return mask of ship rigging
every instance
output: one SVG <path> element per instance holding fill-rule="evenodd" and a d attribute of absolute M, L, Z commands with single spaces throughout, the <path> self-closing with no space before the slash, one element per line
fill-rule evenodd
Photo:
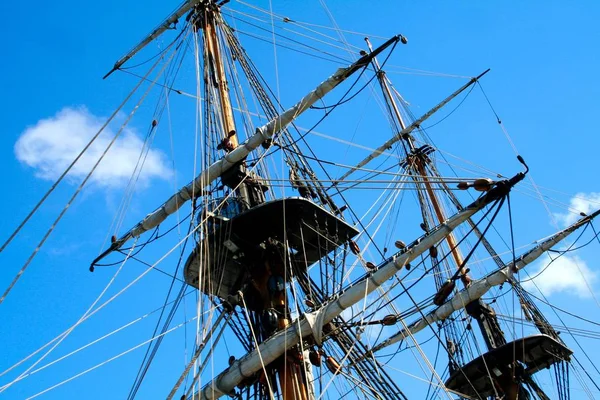
<path fill-rule="evenodd" d="M 353 57 L 292 104 L 285 108 L 241 43 L 236 21 L 256 26 L 263 20 L 229 8 L 229 1 L 187 0 L 137 45 L 115 63 L 104 79 L 123 72 L 139 76 L 139 84 L 109 119 L 109 123 L 137 90 L 146 87 L 127 119 L 0 299 L 0 308 L 55 227 L 153 87 L 160 89 L 147 138 L 149 146 L 169 111 L 169 98 L 186 94 L 194 100 L 197 132 L 193 151 L 201 153 L 190 182 L 163 199 L 154 196 L 156 208 L 126 230 L 116 223 L 111 240 L 88 268 L 97 275 L 116 268 L 115 276 L 136 261 L 148 267 L 130 286 L 171 255 L 178 255 L 168 291 L 150 340 L 137 346 L 146 350 L 126 398 L 137 397 L 167 333 L 174 329 L 174 317 L 186 308 L 185 298 L 196 295 L 196 316 L 177 326 L 196 323 L 194 346 L 170 387 L 157 397 L 192 399 L 234 398 L 300 400 L 327 398 L 332 391 L 341 398 L 406 399 L 410 397 L 391 362 L 410 349 L 420 358 L 416 363 L 429 377 L 426 398 L 495 399 L 571 399 L 570 379 L 574 370 L 579 381 L 597 388 L 595 378 L 585 371 L 575 349 L 543 313 L 537 297 L 522 284 L 522 271 L 549 251 L 560 256 L 572 250 L 586 232 L 595 232 L 588 244 L 599 239 L 592 222 L 600 212 L 582 213 L 577 221 L 539 241 L 517 256 L 513 224 L 514 192 L 529 184 L 531 170 L 523 156 L 507 157 L 506 172 L 493 174 L 481 167 L 466 176 L 451 175 L 440 165 L 446 155 L 432 140 L 426 124 L 462 96 L 462 101 L 478 86 L 501 124 L 480 83 L 489 69 L 466 81 L 421 116 L 415 116 L 385 71 L 391 56 L 409 42 L 401 33 L 386 39 L 365 38 L 364 46 Z M 341 157 L 310 146 L 311 133 L 343 110 L 346 104 L 367 95 L 377 99 L 389 130 L 385 140 L 371 145 L 360 157 Z M 119 296 L 123 291 L 100 303 L 115 277 L 78 321 L 46 345 L 1 373 L 5 375 L 39 353 L 31 365 L 0 387 L 0 393 L 57 361 L 41 364 L 72 331 Z M 173 33 L 172 41 L 151 59 L 148 73 L 140 76 L 128 67 L 149 45 Z M 195 95 L 175 87 L 186 49 L 192 52 Z M 108 121 L 3 244 L 6 248 L 107 125 Z M 171 248 L 154 263 L 143 262 L 147 249 L 183 226 Z M 408 216 L 400 212 L 405 193 L 411 193 L 417 207 Z M 537 376 L 551 371 L 552 395 Z M 297 122 L 312 113 L 312 128 L 302 129 Z M 512 310 L 501 303 L 508 292 L 513 302 Z M 580 235 L 566 250 L 562 241 Z M 433 364 L 424 352 L 436 348 Z M 293 26 L 294 20 L 284 16 L 280 22 Z M 419 338 L 425 331 L 432 335 L 426 342 Z M 352 191 L 368 190 L 363 199 Z M 123 221 L 128 200 L 120 210 Z M 406 231 L 395 223 L 411 225 Z M 227 344 L 237 340 L 232 352 Z M 497 250 L 500 242 L 509 250 Z M 252 101 L 258 110 L 249 112 Z"/>

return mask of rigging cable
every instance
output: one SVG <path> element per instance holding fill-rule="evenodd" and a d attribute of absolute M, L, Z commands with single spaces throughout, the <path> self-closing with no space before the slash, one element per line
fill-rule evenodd
<path fill-rule="evenodd" d="M 166 306 L 155 309 L 115 329 L 108 333 L 103 335 L 84 345 L 62 356 L 35 369 L 23 376 L 24 379 L 53 365 L 85 349 L 94 345 L 115 334 L 145 319 L 155 313 L 165 308 Z M 30 355 L 1 373 L 0 376 L 5 374 L 19 365 L 44 348 L 54 342 L 52 340 L 44 347 L 35 352 Z M 190 291 L 185 294 L 186 296 L 194 292 Z M 175 300 L 166 305 L 168 306 L 173 303 Z M 4 389 L 3 385 L 0 389 Z"/>
<path fill-rule="evenodd" d="M 130 113 L 92 168 L 73 194 L 63 209 L 43 237 L 13 280 L 0 298 L 0 304 L 3 302 L 32 261 L 64 215 L 99 165 L 122 132 L 149 93 L 153 86 L 152 83 L 141 97 L 137 104 Z M 165 64 L 158 73 L 154 81 L 157 81 L 178 51 L 174 51 Z M 59 178 L 59 182 L 68 172 L 83 153 L 83 151 Z M 130 98 L 137 89 L 142 84 L 143 80 L 141 80 L 131 93 L 127 96 L 125 102 Z M 147 77 L 164 57 L 161 57 L 146 74 Z M 41 200 L 44 200 L 56 186 L 59 183 L 55 183 Z M 109 120 L 103 126 L 99 132 L 94 136 L 94 140 L 108 124 Z M 92 142 L 89 142 L 84 149 L 84 151 L 88 149 Z M 37 208 L 33 209 L 30 215 L 34 215 L 33 214 Z M 114 118 L 119 109 L 112 114 Z M 16 235 L 16 230 L 9 240 Z M 24 221 L 18 229 L 24 225 L 26 221 Z M 41 205 L 41 202 L 37 204 Z"/>
<path fill-rule="evenodd" d="M 67 338 L 72 331 L 89 317 L 102 308 L 106 302 L 97 308 L 92 313 L 92 310 L 112 285 L 124 266 L 128 259 L 127 257 L 121 264 L 106 286 L 75 324 L 74 324 L 66 331 L 62 334 L 55 344 L 21 374 L 16 378 L 7 384 L 0 388 L 0 393 L 1 393 L 22 379 L 43 360 Z M 133 252 L 133 245 L 130 249 L 130 253 Z"/>

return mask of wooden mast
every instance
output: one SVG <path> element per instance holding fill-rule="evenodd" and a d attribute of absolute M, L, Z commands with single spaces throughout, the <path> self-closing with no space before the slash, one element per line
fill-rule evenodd
<path fill-rule="evenodd" d="M 425 188 L 439 223 L 443 223 L 447 219 L 440 205 L 439 200 L 434 191 L 427 175 L 424 163 L 421 157 L 414 157 L 414 164 Z M 392 94 L 387 81 L 385 72 L 380 67 L 379 63 L 375 57 L 372 61 L 377 69 L 378 79 L 390 106 L 402 130 L 407 128 L 395 100 Z M 456 237 L 452 233 L 445 238 L 450 250 L 456 264 L 460 269 L 460 274 L 461 280 L 466 287 L 470 280 L 463 265 L 464 260 L 457 245 Z M 411 135 L 406 135 L 405 140 L 409 147 L 412 153 L 416 150 L 413 139 Z M 370 51 L 372 51 L 372 47 L 368 38 L 365 38 Z"/>
<path fill-rule="evenodd" d="M 210 63 L 219 97 L 219 110 L 224 130 L 220 147 L 228 153 L 236 149 L 239 143 L 237 135 L 223 58 L 217 32 L 217 26 L 219 18 L 219 7 L 212 1 L 208 1 L 200 12 L 202 13 L 202 28 L 204 32 L 204 49 L 207 57 L 205 62 Z M 273 364 L 277 373 L 283 400 L 309 400 L 306 375 L 303 370 L 305 364 L 299 351 L 295 349 L 291 349 L 283 355 L 279 361 Z M 284 329 L 289 326 L 287 297 L 285 291 L 280 292 L 276 295 L 272 295 L 269 291 L 267 282 L 277 274 L 269 264 L 269 261 L 264 261 L 265 268 L 261 269 L 260 276 L 253 276 L 258 288 L 266 311 L 270 309 L 277 309 L 283 311 L 278 318 L 278 329 Z M 246 182 L 234 183 L 237 188 L 238 195 L 248 208 L 254 206 L 256 201 L 251 201 Z M 245 167 L 242 163 L 236 167 L 241 174 L 245 174 Z M 262 330 L 262 318 L 258 317 L 259 330 Z M 269 375 L 264 378 L 270 380 Z M 274 382 L 271 381 L 271 388 Z"/>
<path fill-rule="evenodd" d="M 409 133 L 402 137 L 409 146 L 410 154 L 407 150 L 407 159 L 415 168 L 422 181 L 439 224 L 447 220 L 442 208 L 438 197 L 435 193 L 427 173 L 425 156 L 414 144 L 414 139 Z M 494 348 L 499 344 L 506 343 L 504 335 L 498 327 L 492 326 L 480 313 L 480 309 L 488 306 L 484 304 L 479 299 L 474 301 L 478 305 L 469 314 L 475 318 L 479 324 L 488 349 Z M 465 288 L 469 288 L 471 281 L 464 263 L 464 259 L 459 249 L 454 233 L 450 232 L 445 238 L 457 268 L 456 272 L 460 278 Z M 407 128 L 390 89 L 385 72 L 381 68 L 375 56 L 372 61 L 376 69 L 378 79 L 390 107 L 402 130 Z M 517 400 L 522 387 L 515 379 L 515 365 L 507 366 L 502 380 L 498 379 L 497 383 L 503 391 L 507 400 Z M 372 48 L 369 38 L 364 38 L 371 52 Z"/>
<path fill-rule="evenodd" d="M 233 150 L 238 146 L 238 142 L 233 114 L 227 81 L 219 43 L 215 26 L 215 14 L 219 10 L 213 3 L 209 3 L 205 9 L 203 26 L 205 38 L 205 49 L 209 59 L 213 66 L 220 100 L 220 110 L 224 131 L 224 139 L 229 141 L 227 148 Z"/>

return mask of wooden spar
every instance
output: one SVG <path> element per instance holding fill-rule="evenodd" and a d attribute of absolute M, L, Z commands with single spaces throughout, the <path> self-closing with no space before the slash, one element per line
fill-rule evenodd
<path fill-rule="evenodd" d="M 581 219 L 567 228 L 558 232 L 519 257 L 515 263 L 511 262 L 505 267 L 493 273 L 482 279 L 472 282 L 470 286 L 458 292 L 455 296 L 426 316 L 412 323 L 406 328 L 401 330 L 380 344 L 374 347 L 369 353 L 373 353 L 394 344 L 410 335 L 415 334 L 431 324 L 448 318 L 453 312 L 465 307 L 469 303 L 480 298 L 494 286 L 498 286 L 511 279 L 512 275 L 534 261 L 545 252 L 566 238 L 572 233 L 593 219 L 600 214 L 600 209 L 592 214 Z"/>
<path fill-rule="evenodd" d="M 458 226 L 487 205 L 506 195 L 515 184 L 519 182 L 525 177 L 525 173 L 519 173 L 509 180 L 501 181 L 489 192 L 413 243 L 402 253 L 386 262 L 372 274 L 359 281 L 344 292 L 336 299 L 324 305 L 317 313 L 324 313 L 323 324 L 328 323 L 341 314 L 343 310 L 353 306 L 379 287 L 388 279 L 393 276 L 407 264 L 444 238 Z M 294 346 L 303 338 L 313 334 L 313 329 L 304 317 L 303 319 L 295 321 L 287 328 L 276 333 L 259 345 L 257 349 L 239 359 L 230 367 L 204 386 L 198 394 L 201 399 L 215 399 L 231 393 L 235 387 L 245 379 L 250 377 L 284 354 L 286 350 Z"/>
<path fill-rule="evenodd" d="M 380 146 L 372 153 L 354 167 L 349 170 L 337 180 L 341 181 L 345 179 L 351 174 L 359 169 L 383 153 L 395 143 L 402 139 L 403 136 L 408 134 L 420 127 L 421 124 L 449 102 L 477 81 L 488 72 L 491 70 L 489 68 L 477 77 L 471 79 L 468 83 L 464 85 L 445 99 L 422 116 L 410 125 Z"/>
<path fill-rule="evenodd" d="M 113 67 L 103 78 L 104 79 L 120 68 L 121 66 L 147 45 L 167 30 L 173 25 L 177 23 L 180 18 L 203 0 L 189 0 L 174 12 L 163 22 L 156 28 L 143 40 L 125 55 L 115 63 Z"/>
<path fill-rule="evenodd" d="M 415 157 L 415 165 L 424 185 L 439 223 L 441 223 L 446 220 L 444 212 L 428 178 L 423 159 Z M 376 68 L 378 79 L 390 106 L 403 132 L 407 131 L 405 124 L 395 100 L 391 92 L 385 73 L 381 68 L 376 58 L 373 58 L 373 63 Z M 452 232 L 446 238 L 452 256 L 456 264 L 460 269 L 460 274 L 461 280 L 466 287 L 470 278 L 467 277 L 466 270 L 463 265 L 463 258 L 458 247 L 456 239 Z M 489 71 L 489 69 L 477 77 L 472 79 L 469 83 L 454 93 L 446 100 L 450 100 L 476 81 L 482 76 Z M 405 138 L 411 150 L 415 149 L 412 137 L 409 135 L 410 131 L 398 136 Z M 370 41 L 365 37 L 369 49 L 372 51 Z M 415 125 L 414 122 L 411 126 Z"/>
<path fill-rule="evenodd" d="M 421 159 L 416 159 L 415 161 L 417 168 L 429 197 L 436 215 L 440 222 L 445 220 L 446 218 L 442 209 L 439 203 L 439 201 L 427 177 L 425 168 Z M 451 234 L 446 237 L 446 240 L 453 258 L 456 264 L 457 268 L 460 268 L 460 278 L 464 285 L 467 286 L 469 281 L 465 268 L 463 265 L 463 258 L 458 247 L 454 234 Z"/>
<path fill-rule="evenodd" d="M 204 17 L 204 29 L 206 48 L 209 55 L 209 60 L 213 61 L 217 82 L 217 87 L 220 98 L 221 112 L 224 130 L 224 138 L 229 141 L 232 149 L 238 147 L 238 141 L 230 98 L 224 66 L 215 25 L 215 13 L 211 10 L 206 10 Z"/>
<path fill-rule="evenodd" d="M 393 97 L 388 83 L 385 71 L 381 69 L 381 67 L 376 57 L 374 57 L 372 61 L 375 67 L 379 83 L 393 110 L 402 130 L 406 129 L 406 125 L 403 118 Z M 368 38 L 364 38 L 370 51 L 372 51 L 372 46 Z"/>
<path fill-rule="evenodd" d="M 234 165 L 242 160 L 265 141 L 283 129 L 301 114 L 355 72 L 369 64 L 372 59 L 391 45 L 399 40 L 401 36 L 394 36 L 371 53 L 362 57 L 348 67 L 339 69 L 332 75 L 304 97 L 295 105 L 256 130 L 256 133 L 239 146 L 211 165 L 186 186 L 181 189 L 153 212 L 149 214 L 135 226 L 112 244 L 111 247 L 93 261 L 89 270 L 93 270 L 93 265 L 110 253 L 118 249 L 131 238 L 136 237 L 157 226 L 191 199 L 201 195 L 202 190 Z"/>

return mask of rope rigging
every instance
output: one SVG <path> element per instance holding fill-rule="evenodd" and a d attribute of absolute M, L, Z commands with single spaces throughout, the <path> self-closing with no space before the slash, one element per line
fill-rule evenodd
<path fill-rule="evenodd" d="M 340 397 L 407 399 L 391 361 L 409 349 L 425 378 L 409 375 L 428 384 L 425 398 L 447 397 L 474 398 L 447 386 L 450 377 L 462 374 L 467 386 L 476 391 L 475 383 L 465 366 L 483 354 L 508 343 L 499 322 L 512 328 L 506 336 L 516 336 L 534 328 L 564 345 L 556 329 L 566 329 L 573 338 L 600 339 L 594 330 L 549 323 L 534 300 L 595 326 L 600 324 L 558 308 L 526 291 L 520 284 L 534 280 L 558 258 L 600 240 L 591 221 L 567 249 L 551 251 L 559 254 L 543 269 L 525 281 L 511 275 L 507 286 L 473 302 L 477 305 L 429 326 L 433 335 L 418 339 L 405 322 L 407 318 L 427 318 L 433 310 L 458 296 L 457 279 L 469 287 L 471 270 L 491 258 L 499 270 L 518 263 L 510 198 L 508 191 L 489 203 L 479 219 L 469 216 L 454 242 L 442 237 L 411 262 L 399 266 L 404 276 L 388 276 L 376 293 L 366 294 L 372 279 L 382 268 L 400 258 L 446 225 L 445 210 L 466 212 L 455 191 L 485 185 L 486 192 L 474 204 L 507 182 L 514 186 L 529 170 L 520 156 L 526 171 L 507 180 L 455 176 L 454 165 L 447 163 L 454 175 L 440 173 L 433 151 L 437 151 L 427 131 L 452 115 L 471 94 L 474 84 L 453 110 L 429 127 L 416 126 L 414 133 L 425 140 L 403 140 L 381 154 L 388 157 L 373 169 L 336 162 L 334 157 L 318 157 L 306 139 L 333 110 L 353 100 L 378 78 L 396 45 L 395 41 L 381 66 L 365 66 L 335 104 L 310 107 L 325 112 L 322 118 L 307 130 L 292 123 L 263 145 L 256 155 L 237 162 L 249 173 L 236 185 L 226 184 L 224 176 L 198 191 L 198 182 L 193 180 L 190 213 L 165 231 L 149 228 L 144 242 L 138 242 L 139 234 L 130 249 L 116 249 L 125 259 L 114 262 L 92 263 L 97 266 L 122 266 L 130 259 L 150 267 L 122 290 L 95 309 L 95 302 L 72 329 L 112 301 L 153 268 L 172 278 L 150 339 L 32 396 L 41 395 L 134 350 L 147 347 L 126 398 L 135 399 L 141 389 L 165 335 L 195 320 L 196 342 L 189 361 L 185 336 L 185 362 L 168 398 L 172 398 L 182 389 L 185 398 L 205 395 L 207 390 L 220 395 L 221 375 L 209 386 L 200 386 L 207 365 L 225 354 L 231 357 L 224 374 L 239 369 L 242 379 L 230 387 L 232 396 L 250 399 L 285 398 L 286 383 L 278 379 L 287 368 L 304 368 L 299 376 L 314 390 L 313 397 L 326 398 L 337 391 Z M 184 55 L 172 53 L 163 84 L 141 77 L 163 88 L 153 119 L 158 124 L 172 92 L 196 99 L 196 120 L 193 169 L 204 171 L 234 150 L 232 133 L 222 110 L 227 106 L 219 87 L 227 85 L 237 133 L 251 138 L 258 119 L 272 120 L 280 114 L 279 86 L 276 95 L 239 43 L 237 34 L 252 35 L 226 24 L 218 11 L 226 2 L 215 4 L 213 10 L 200 3 L 190 11 L 186 26 L 169 46 L 195 51 L 196 93 L 191 94 L 172 88 Z M 264 202 L 278 200 L 274 189 L 281 189 L 282 197 L 296 192 L 345 223 L 344 211 L 358 233 L 356 237 L 335 241 L 339 231 L 313 216 L 303 218 L 293 234 L 300 237 L 301 248 L 290 245 L 290 231 L 283 204 L 283 238 L 278 243 L 262 242 L 265 253 L 272 244 L 284 266 L 282 309 L 272 309 L 276 319 L 288 323 L 268 331 L 261 307 L 254 305 L 265 298 L 253 270 L 259 264 L 237 265 L 245 274 L 239 294 L 227 299 L 218 295 L 229 272 L 228 253 L 211 253 L 209 236 L 232 252 L 239 239 L 228 222 L 227 206 L 241 198 L 243 187 L 257 182 L 265 187 Z M 343 307 L 339 299 L 367 281 L 361 302 L 318 328 L 320 334 L 301 336 L 306 315 L 320 312 L 331 305 Z M 558 399 L 570 399 L 570 376 L 586 375 L 598 389 L 593 377 L 576 358 L 551 364 Z M 326 54 L 328 60 L 345 59 L 275 31 L 274 12 L 247 5 L 271 16 L 271 30 L 231 14 L 231 18 L 272 34 L 268 42 L 280 48 L 285 40 L 310 50 L 309 55 Z M 518 375 L 519 397 L 548 399 L 539 381 L 514 369 L 522 360 L 512 354 L 513 378 Z M 143 261 L 150 252 L 148 245 L 173 234 L 189 217 L 189 230 L 155 263 Z M 276 359 L 269 359 L 261 344 L 290 328 L 300 340 Z M 199 261 L 195 283 L 177 278 L 190 236 Z M 200 22 L 211 12 L 214 20 L 215 43 L 220 46 L 223 75 L 219 74 Z M 372 349 L 385 341 L 383 334 L 394 324 L 408 332 L 392 352 L 375 356 Z M 242 366 L 249 358 L 235 358 L 222 335 L 238 339 L 240 345 L 231 349 L 259 355 L 260 369 L 245 377 Z M 418 227 L 426 234 L 391 256 L 388 250 L 402 228 L 405 235 Z M 188 284 L 197 290 L 196 315 L 177 322 Z M 415 196 L 417 224 L 401 226 L 401 206 L 407 192 Z M 137 177 L 133 174 L 114 221 L 115 232 L 119 230 L 131 201 Z M 343 32 L 331 18 L 339 39 L 329 35 L 318 43 L 344 50 L 354 47 L 345 40 Z M 376 190 L 382 194 L 364 211 L 349 205 L 352 198 Z M 494 224 L 503 206 L 507 205 L 510 240 L 504 241 Z M 68 330 L 31 368 L 1 390 L 57 361 L 33 368 L 69 335 Z M 498 398 L 504 396 L 493 367 L 483 356 L 486 375 Z M 173 272 L 155 267 L 177 248 L 180 255 Z M 131 69 L 169 56 L 168 48 L 137 65 L 114 67 L 133 76 Z M 400 133 L 406 126 L 392 116 L 395 108 L 385 100 L 391 131 Z M 355 180 L 333 180 L 332 167 L 362 174 Z M 283 17 L 282 22 L 319 35 L 319 27 Z M 136 168 L 142 165 L 156 130 L 150 128 Z M 402 116 L 415 119 L 396 89 L 390 97 L 402 103 Z M 497 253 L 490 235 L 496 232 L 508 251 Z M 0 249 L 4 249 L 43 202 L 44 197 Z M 576 245 L 589 225 L 595 234 L 584 245 Z M 319 369 L 304 365 L 307 357 L 319 357 Z M 513 263 L 505 264 L 499 256 L 509 253 Z M 172 296 L 176 280 L 183 283 L 178 293 Z M 475 333 L 473 322 L 489 327 Z M 475 173 L 495 174 L 476 165 Z M 315 37 L 290 30 L 294 34 L 314 41 Z M 281 155 L 280 175 L 274 155 Z M 595 372 L 596 366 L 577 342 Z M 211 327 L 215 309 L 221 313 Z M 257 113 L 247 111 L 253 100 Z M 316 259 L 306 256 L 311 250 L 319 255 Z M 501 120 L 483 93 L 500 125 Z M 506 296 L 512 292 L 512 311 Z M 326 179 L 318 179 L 316 171 L 322 172 Z M 183 36 L 193 30 L 193 40 Z M 539 190 L 534 183 L 527 190 Z"/>

